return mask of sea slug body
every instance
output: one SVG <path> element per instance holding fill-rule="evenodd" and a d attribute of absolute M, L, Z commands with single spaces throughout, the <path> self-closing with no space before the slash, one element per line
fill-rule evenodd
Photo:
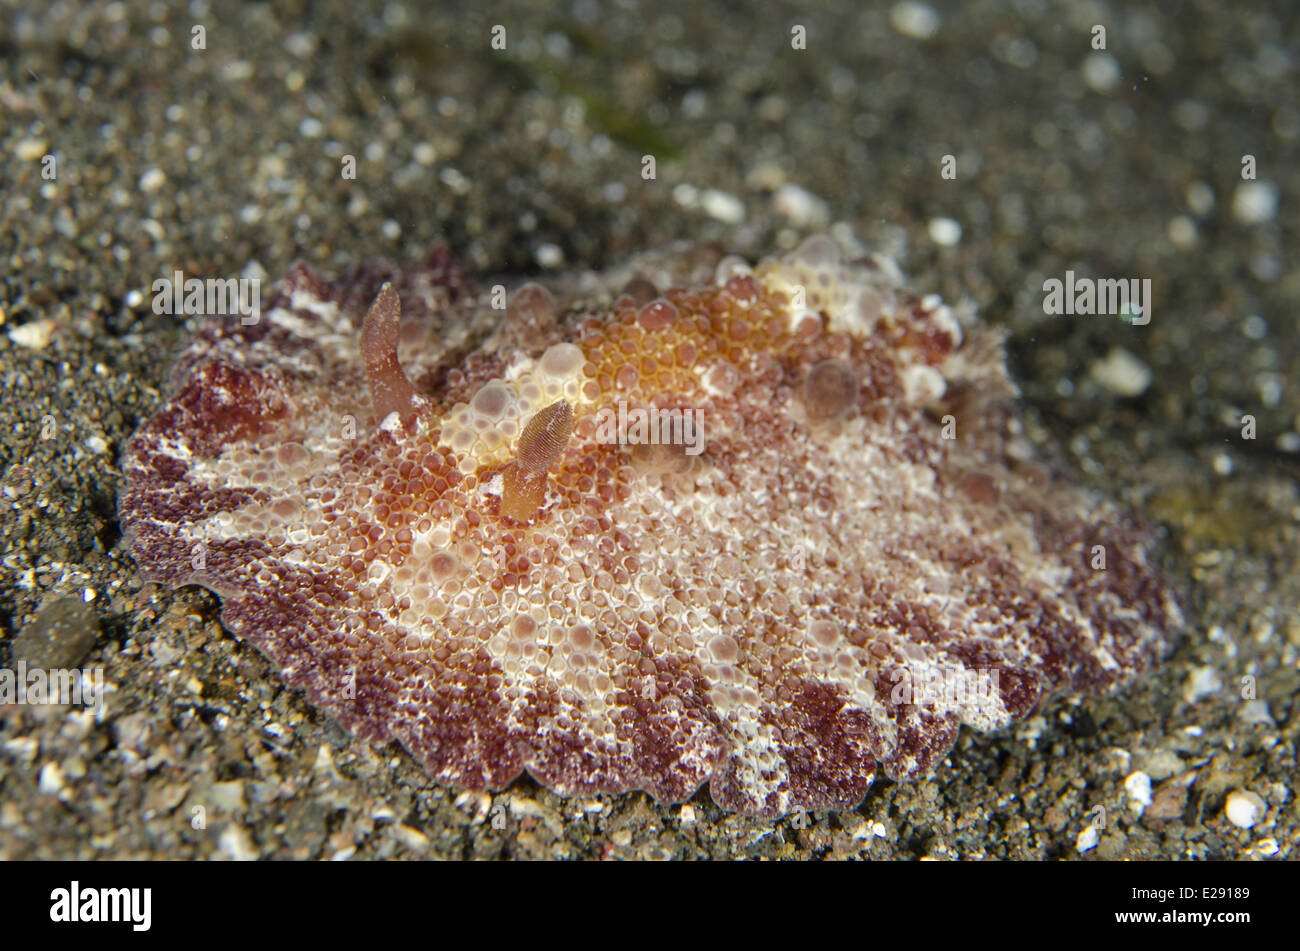
<path fill-rule="evenodd" d="M 997 332 L 909 290 L 893 262 L 877 257 L 847 261 L 832 240 L 814 237 L 792 252 L 750 264 L 709 246 L 679 245 L 605 272 L 523 282 L 477 287 L 441 248 L 409 270 L 371 263 L 330 284 L 299 264 L 278 284 L 256 325 L 213 317 L 177 361 L 171 398 L 131 440 L 121 515 L 143 573 L 168 584 L 203 584 L 221 595 L 224 624 L 270 656 L 288 682 L 364 740 L 399 740 L 435 779 L 474 789 L 501 788 L 525 770 L 562 794 L 645 790 L 661 801 L 683 801 L 705 783 L 721 808 L 773 817 L 797 809 L 853 807 L 879 771 L 898 780 L 925 774 L 951 749 L 961 724 L 989 732 L 1025 716 L 1050 695 L 1106 692 L 1156 664 L 1184 625 L 1177 594 L 1159 573 L 1151 528 L 1037 460 L 1022 431 Z M 684 448 L 685 420 L 702 420 L 702 452 Z M 611 439 L 599 419 L 637 419 Z"/>

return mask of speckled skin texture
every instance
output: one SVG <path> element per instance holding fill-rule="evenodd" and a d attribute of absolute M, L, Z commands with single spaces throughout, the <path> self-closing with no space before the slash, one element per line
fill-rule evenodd
<path fill-rule="evenodd" d="M 844 260 L 828 238 L 751 266 L 710 246 L 680 245 L 604 273 L 561 276 L 549 285 L 471 284 L 443 250 L 407 271 L 371 264 L 330 285 L 299 266 L 273 292 L 256 326 L 214 317 L 177 363 L 172 400 L 131 440 L 121 517 L 143 571 L 169 584 L 201 583 L 222 595 L 224 624 L 262 649 L 317 704 L 362 738 L 401 741 L 436 779 L 475 789 L 503 787 L 524 770 L 564 794 L 646 790 L 662 802 L 686 799 L 704 782 L 721 808 L 760 815 L 855 805 L 879 769 L 897 780 L 924 775 L 951 749 L 961 724 L 992 731 L 1028 714 L 1046 694 L 1106 692 L 1156 663 L 1184 623 L 1177 598 L 1156 571 L 1148 528 L 1037 462 L 1022 435 L 998 335 L 936 300 L 913 295 L 889 259 Z M 559 399 L 572 404 L 573 428 L 532 518 L 502 514 L 502 493 L 530 418 Z M 373 394 L 393 392 L 360 345 L 364 315 L 386 281 L 397 290 L 403 311 L 397 363 L 418 394 L 416 414 L 375 414 Z M 690 411 L 703 421 L 704 449 L 609 440 L 601 414 L 653 409 Z"/>

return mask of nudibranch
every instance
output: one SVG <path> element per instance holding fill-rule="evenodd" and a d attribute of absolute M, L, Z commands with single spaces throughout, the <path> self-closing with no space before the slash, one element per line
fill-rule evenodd
<path fill-rule="evenodd" d="M 178 360 L 169 400 L 130 441 L 121 519 L 144 575 L 168 584 L 202 584 L 221 596 L 223 624 L 267 654 L 290 683 L 363 740 L 398 740 L 437 780 L 476 790 L 503 788 L 524 770 L 561 794 L 646 790 L 659 801 L 682 801 L 706 783 L 720 808 L 759 815 L 855 806 L 878 771 L 899 781 L 926 773 L 951 750 L 961 724 L 989 732 L 1027 715 L 1047 697 L 1107 692 L 1158 662 L 1184 624 L 1179 598 L 1158 567 L 1154 530 L 1038 459 L 1023 432 L 997 331 L 909 288 L 894 262 L 877 255 L 849 260 L 828 237 L 752 265 L 713 246 L 680 245 L 609 270 L 538 281 L 471 282 L 442 248 L 411 269 L 371 263 L 330 284 L 299 264 L 277 285 L 256 324 L 212 316 Z"/>

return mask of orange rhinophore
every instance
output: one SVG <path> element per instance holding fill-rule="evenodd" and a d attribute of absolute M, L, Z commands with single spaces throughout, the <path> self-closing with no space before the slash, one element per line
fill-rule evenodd
<path fill-rule="evenodd" d="M 547 480 L 547 471 L 558 458 L 569 440 L 573 426 L 572 408 L 566 400 L 560 400 L 538 411 L 532 418 L 519 437 L 516 459 L 503 473 L 503 488 L 501 500 L 501 514 L 523 522 L 531 519 L 543 502 Z"/>
<path fill-rule="evenodd" d="M 371 393 L 373 410 L 380 422 L 395 411 L 406 425 L 419 413 L 420 397 L 398 362 L 397 345 L 401 313 L 400 299 L 390 283 L 384 283 L 366 315 L 362 327 L 360 348 Z"/>

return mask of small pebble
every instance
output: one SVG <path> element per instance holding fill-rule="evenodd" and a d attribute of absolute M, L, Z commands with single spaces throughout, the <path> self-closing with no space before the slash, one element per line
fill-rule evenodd
<path fill-rule="evenodd" d="M 1199 216 L 1206 216 L 1215 206 L 1215 193 L 1213 188 L 1207 183 L 1200 180 L 1189 185 L 1186 190 L 1186 198 L 1190 211 Z"/>
<path fill-rule="evenodd" d="M 44 155 L 47 144 L 44 139 L 21 139 L 13 150 L 14 155 L 26 162 L 34 162 Z"/>
<path fill-rule="evenodd" d="M 1228 795 L 1225 806 L 1225 813 L 1229 821 L 1234 825 L 1243 829 L 1248 829 L 1252 827 L 1261 819 L 1267 808 L 1263 799 L 1253 792 L 1237 790 Z"/>
<path fill-rule="evenodd" d="M 936 35 L 941 25 L 941 16 L 935 8 L 926 4 L 907 0 L 893 5 L 889 14 L 890 25 L 900 34 L 914 39 L 929 39 Z"/>
<path fill-rule="evenodd" d="M 1237 222 L 1244 225 L 1257 225 L 1270 221 L 1276 216 L 1278 208 L 1278 189 L 1274 183 L 1265 181 L 1242 182 L 1235 190 L 1232 205 L 1232 213 Z"/>
<path fill-rule="evenodd" d="M 935 244 L 946 247 L 954 246 L 960 242 L 962 234 L 961 225 L 953 219 L 945 217 L 932 218 L 928 226 L 929 236 Z"/>
<path fill-rule="evenodd" d="M 1118 347 L 1112 347 L 1106 357 L 1093 363 L 1090 369 L 1090 375 L 1099 384 L 1114 394 L 1127 398 L 1131 398 L 1141 395 L 1151 384 L 1153 377 L 1151 370 L 1144 362 L 1129 351 Z"/>
<path fill-rule="evenodd" d="M 1084 81 L 1095 93 L 1108 94 L 1116 90 L 1122 81 L 1122 72 L 1116 58 L 1107 51 L 1092 51 L 1084 61 L 1082 69 Z"/>
<path fill-rule="evenodd" d="M 540 267 L 547 269 L 553 269 L 562 266 L 565 259 L 563 250 L 554 244 L 546 243 L 538 246 L 535 252 L 535 260 Z"/>
<path fill-rule="evenodd" d="M 797 184 L 785 183 L 779 187 L 773 195 L 772 202 L 775 211 L 787 219 L 795 226 L 801 228 L 824 226 L 830 217 L 829 207 L 824 200 Z"/>
<path fill-rule="evenodd" d="M 1275 838 L 1268 837 L 1258 841 L 1247 853 L 1249 856 L 1270 857 L 1277 854 L 1280 850 L 1279 844 Z"/>
<path fill-rule="evenodd" d="M 158 191 L 166 182 L 166 176 L 163 171 L 155 167 L 147 170 L 140 176 L 138 183 L 139 190 L 149 193 Z"/>
<path fill-rule="evenodd" d="M 23 626 L 11 646 L 12 662 L 24 661 L 31 667 L 40 667 L 48 670 L 73 667 L 85 657 L 97 640 L 99 633 L 99 622 L 94 610 L 79 597 L 54 595 L 47 597 L 32 620 Z"/>
<path fill-rule="evenodd" d="M 1177 248 L 1184 251 L 1192 249 L 1195 245 L 1197 240 L 1197 228 L 1192 218 L 1185 215 L 1180 215 L 1170 219 L 1166 227 L 1166 233 L 1171 243 Z"/>
<path fill-rule="evenodd" d="M 1238 711 L 1238 717 L 1244 722 L 1251 725 L 1260 724 L 1270 726 L 1275 726 L 1275 722 L 1264 700 L 1257 699 L 1244 703 Z"/>
<path fill-rule="evenodd" d="M 212 784 L 210 788 L 209 799 L 211 806 L 218 810 L 229 814 L 233 814 L 244 811 L 246 807 L 242 780 L 233 780 L 231 781 Z"/>
<path fill-rule="evenodd" d="M 398 824 L 391 827 L 393 835 L 409 850 L 420 852 L 425 851 L 429 846 L 429 839 L 420 831 L 404 824 Z"/>
<path fill-rule="evenodd" d="M 1215 670 L 1209 666 L 1203 666 L 1192 671 L 1184 682 L 1183 693 L 1184 699 L 1189 703 L 1195 703 L 1218 692 L 1222 687 L 1222 683 Z"/>
<path fill-rule="evenodd" d="M 729 224 L 738 224 L 745 219 L 745 207 L 743 202 L 734 195 L 715 189 L 708 189 L 703 192 L 701 198 L 701 204 L 704 211 L 712 217 Z"/>
<path fill-rule="evenodd" d="M 28 736 L 11 738 L 2 743 L 4 752 L 29 765 L 34 761 L 39 749 L 39 740 L 35 737 Z"/>
<path fill-rule="evenodd" d="M 50 319 L 42 319 L 15 326 L 8 331 L 9 338 L 13 343 L 29 349 L 42 350 L 49 344 L 54 326 L 54 321 Z"/>
<path fill-rule="evenodd" d="M 246 831 L 241 827 L 232 824 L 222 831 L 218 839 L 218 846 L 221 852 L 229 859 L 233 861 L 255 861 L 259 856 Z"/>
<path fill-rule="evenodd" d="M 222 69 L 222 76 L 226 81 L 237 82 L 251 78 L 254 74 L 255 69 L 253 63 L 245 60 L 239 60 L 226 63 Z"/>
<path fill-rule="evenodd" d="M 33 138 L 24 138 L 18 142 L 15 148 L 15 154 L 21 161 L 34 161 L 40 159 L 46 152 L 47 144 L 45 140 Z"/>
<path fill-rule="evenodd" d="M 1124 783 L 1125 789 L 1130 801 L 1130 806 L 1139 814 L 1152 803 L 1152 783 L 1151 778 L 1146 772 L 1136 771 L 1128 776 Z"/>
<path fill-rule="evenodd" d="M 57 795 L 64 787 L 64 775 L 61 767 L 55 762 L 49 762 L 42 767 L 38 775 L 38 791 L 45 795 Z"/>
<path fill-rule="evenodd" d="M 1183 763 L 1180 757 L 1172 751 L 1167 749 L 1156 751 L 1141 757 L 1141 768 L 1154 782 L 1160 782 L 1179 772 L 1183 769 Z"/>

